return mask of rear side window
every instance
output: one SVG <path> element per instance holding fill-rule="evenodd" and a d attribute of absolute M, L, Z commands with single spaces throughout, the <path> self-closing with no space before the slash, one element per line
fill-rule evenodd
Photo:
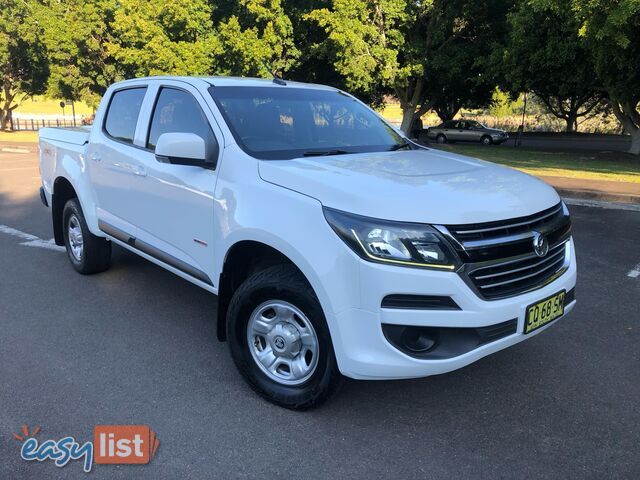
<path fill-rule="evenodd" d="M 196 134 L 205 140 L 207 160 L 215 161 L 217 154 L 217 143 L 206 117 L 195 98 L 189 93 L 175 88 L 165 87 L 160 90 L 153 114 L 146 147 L 154 151 L 159 137 L 165 133 L 192 133 Z"/>
<path fill-rule="evenodd" d="M 132 144 L 134 137 L 137 121 L 146 91 L 146 87 L 116 91 L 112 96 L 106 116 L 104 129 L 110 137 L 123 142 Z"/>

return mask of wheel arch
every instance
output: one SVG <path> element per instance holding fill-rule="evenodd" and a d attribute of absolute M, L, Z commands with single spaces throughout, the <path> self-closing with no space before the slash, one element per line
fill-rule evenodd
<path fill-rule="evenodd" d="M 217 338 L 221 341 L 226 341 L 226 316 L 231 298 L 236 289 L 251 275 L 256 272 L 275 265 L 286 264 L 294 266 L 313 290 L 313 284 L 297 263 L 278 248 L 258 240 L 240 240 L 230 246 L 226 253 L 219 279 L 217 317 Z"/>
<path fill-rule="evenodd" d="M 60 176 L 54 180 L 53 184 L 52 205 L 51 207 L 54 238 L 56 245 L 63 246 L 64 242 L 62 223 L 62 217 L 65 204 L 71 199 L 76 198 L 80 201 L 76 190 L 70 181 L 66 177 Z"/>

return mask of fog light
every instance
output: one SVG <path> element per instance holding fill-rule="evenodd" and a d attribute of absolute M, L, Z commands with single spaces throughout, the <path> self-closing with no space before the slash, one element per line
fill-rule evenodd
<path fill-rule="evenodd" d="M 430 329 L 414 328 L 407 327 L 402 333 L 400 339 L 401 344 L 407 349 L 415 353 L 425 353 L 434 347 L 437 342 L 437 331 L 430 331 Z"/>
<path fill-rule="evenodd" d="M 408 355 L 421 356 L 438 347 L 440 336 L 439 328 L 429 327 L 394 325 L 385 324 L 383 327 L 383 332 L 388 341 L 396 347 Z"/>

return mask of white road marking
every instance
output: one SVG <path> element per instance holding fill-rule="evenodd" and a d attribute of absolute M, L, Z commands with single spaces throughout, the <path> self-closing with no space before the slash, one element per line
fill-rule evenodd
<path fill-rule="evenodd" d="M 633 269 L 628 272 L 627 276 L 631 278 L 638 278 L 640 275 L 640 263 L 638 263 Z"/>
<path fill-rule="evenodd" d="M 39 240 L 39 237 L 26 233 L 5 225 L 0 225 L 0 232 L 2 232 L 11 235 L 16 236 L 23 239 L 32 241 L 35 240 Z"/>
<path fill-rule="evenodd" d="M 54 238 L 47 241 L 40 239 L 20 243 L 20 245 L 33 247 L 37 247 L 57 251 L 64 252 L 65 248 L 61 246 L 56 245 Z"/>
<path fill-rule="evenodd" d="M 44 248 L 45 249 L 57 251 L 65 251 L 64 247 L 56 245 L 54 239 L 44 240 L 34 235 L 26 233 L 5 225 L 0 225 L 0 232 L 17 237 L 26 241 L 20 243 L 20 245 L 32 247 Z"/>

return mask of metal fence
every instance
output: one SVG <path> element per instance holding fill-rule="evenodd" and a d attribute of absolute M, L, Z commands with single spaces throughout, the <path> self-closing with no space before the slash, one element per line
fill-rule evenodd
<path fill-rule="evenodd" d="M 58 119 L 30 118 L 16 118 L 10 120 L 11 129 L 15 131 L 36 131 L 40 128 L 47 127 L 65 127 L 82 126 L 88 124 L 84 121 L 76 118 L 75 122 L 72 118 Z"/>

